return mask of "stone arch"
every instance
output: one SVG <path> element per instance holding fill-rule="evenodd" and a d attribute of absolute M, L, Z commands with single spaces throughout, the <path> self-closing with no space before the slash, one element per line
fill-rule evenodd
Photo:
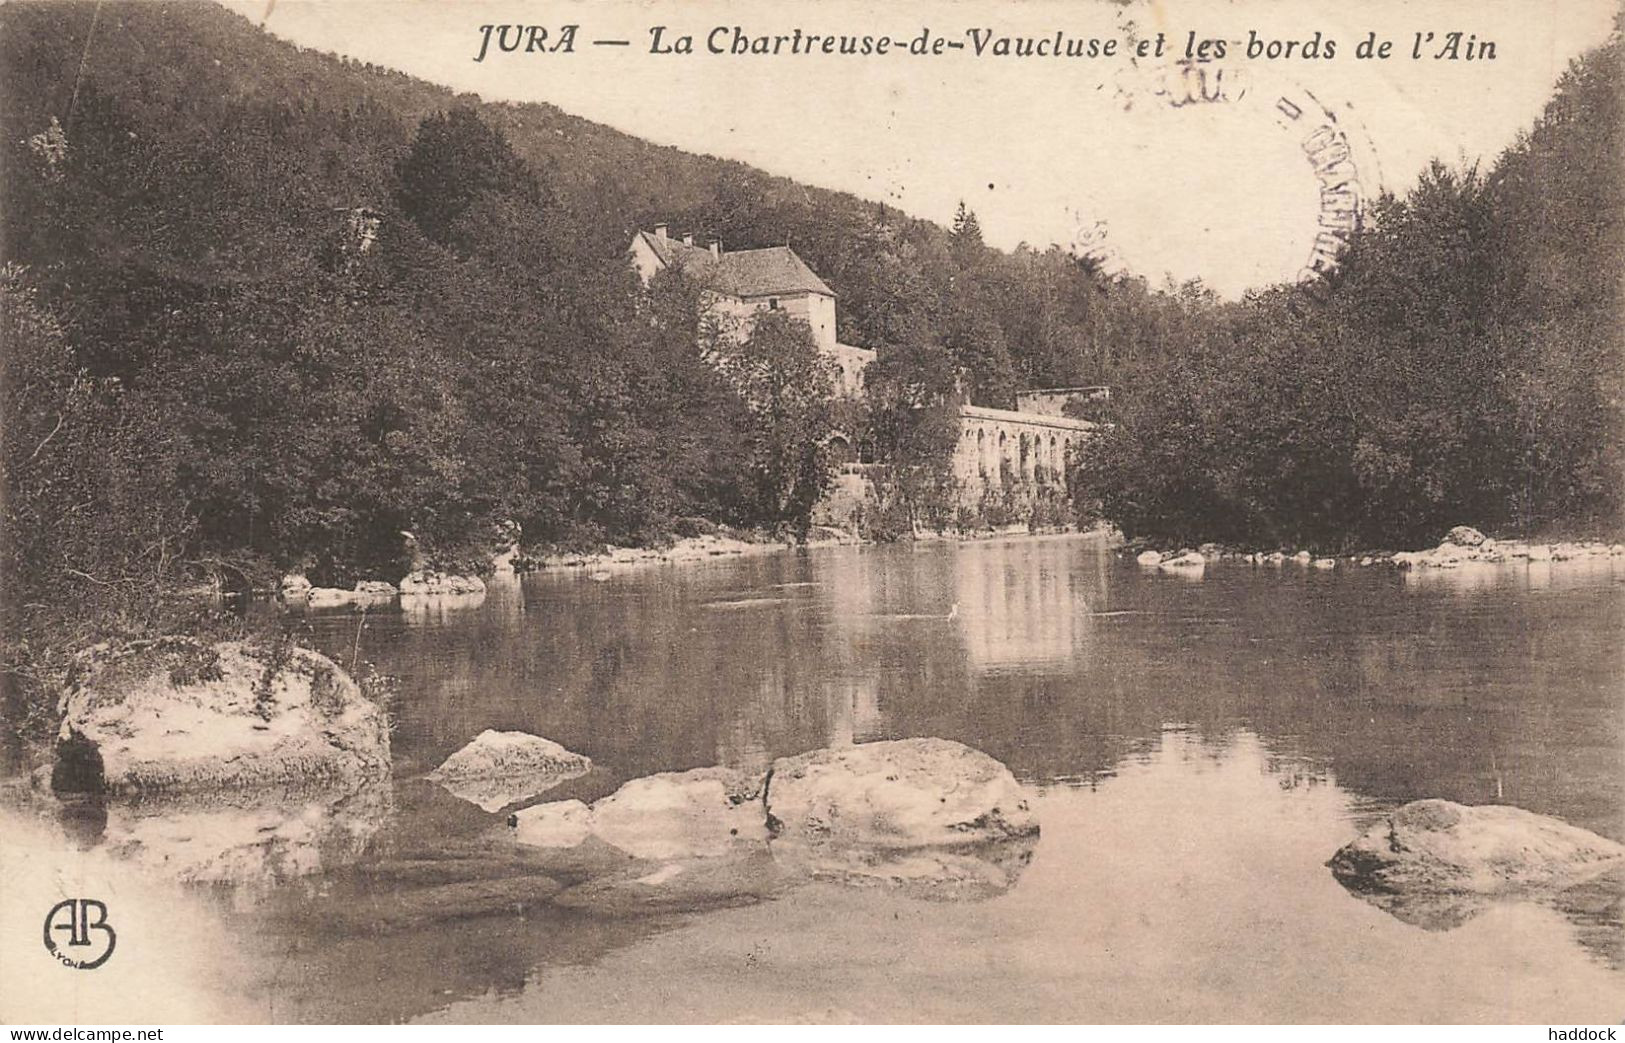
<path fill-rule="evenodd" d="M 857 462 L 857 455 L 851 440 L 847 435 L 840 431 L 836 431 L 829 434 L 824 441 L 824 449 L 830 460 L 838 466 Z"/>
<path fill-rule="evenodd" d="M 977 426 L 976 431 L 976 451 L 977 469 L 979 477 L 985 479 L 988 473 L 987 458 L 987 443 L 985 427 Z"/>

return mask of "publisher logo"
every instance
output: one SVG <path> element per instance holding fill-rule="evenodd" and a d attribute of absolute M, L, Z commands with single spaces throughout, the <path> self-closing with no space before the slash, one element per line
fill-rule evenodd
<path fill-rule="evenodd" d="M 116 942 L 116 933 L 108 923 L 108 908 L 102 901 L 84 898 L 62 900 L 46 914 L 43 930 L 43 940 L 46 950 L 65 966 L 76 969 L 91 970 L 103 965 L 113 953 Z"/>

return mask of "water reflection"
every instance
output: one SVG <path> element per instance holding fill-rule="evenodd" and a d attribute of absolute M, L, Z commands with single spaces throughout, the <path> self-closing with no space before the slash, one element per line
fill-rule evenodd
<path fill-rule="evenodd" d="M 443 624 L 453 620 L 459 615 L 481 607 L 490 597 L 489 590 L 458 594 L 424 594 L 402 595 L 400 599 L 400 610 L 407 621 L 416 626 Z M 505 583 L 512 591 L 518 589 L 518 583 Z"/>
<path fill-rule="evenodd" d="M 1167 571 L 1141 572 L 1077 538 L 917 548 L 859 548 L 650 569 L 600 585 L 575 574 L 542 574 L 493 588 L 485 605 L 428 626 L 419 618 L 376 616 L 363 637 L 365 655 L 406 678 L 395 741 L 401 773 L 428 770 L 486 726 L 531 731 L 588 753 L 601 767 L 581 793 L 589 798 L 641 774 L 720 763 L 761 771 L 774 756 L 867 739 L 939 734 L 986 750 L 1028 779 L 1108 777 L 1123 758 L 1175 720 L 1216 742 L 1244 723 L 1380 801 L 1438 796 L 1470 803 L 1511 802 L 1616 837 L 1625 832 L 1618 752 L 1625 735 L 1616 693 L 1625 676 L 1620 643 L 1625 587 L 1599 581 L 1541 590 L 1522 582 L 1464 591 L 1441 569 L 1437 585 L 1388 570 L 1214 569 L 1195 587 Z M 343 620 L 317 620 L 317 633 L 348 657 L 354 634 Z M 750 610 L 706 611 L 700 605 L 774 598 Z"/>
<path fill-rule="evenodd" d="M 1408 587 L 1433 588 L 1465 593 L 1488 591 L 1520 591 L 1573 590 L 1603 585 L 1625 579 L 1625 559 L 1609 557 L 1587 557 L 1561 561 L 1536 561 L 1520 559 L 1503 562 L 1466 561 L 1453 568 L 1421 568 L 1405 570 L 1400 573 Z"/>
<path fill-rule="evenodd" d="M 1064 667 L 1082 655 L 1091 622 L 1088 598 L 1100 589 L 1099 577 L 1076 567 L 1077 546 L 1068 540 L 1031 543 L 973 544 L 961 548 L 954 570 L 959 607 L 959 628 L 973 669 L 984 672 L 1001 669 L 1016 669 L 1026 672 Z"/>
<path fill-rule="evenodd" d="M 673 871 L 588 849 L 539 866 L 499 847 L 505 821 L 423 782 L 400 781 L 381 824 L 302 863 L 291 834 L 304 812 L 291 811 L 266 834 L 291 838 L 256 849 L 241 819 L 220 851 L 291 849 L 258 864 L 313 867 L 294 881 L 267 867 L 274 899 L 234 913 L 267 969 L 245 969 L 252 994 L 291 1018 L 375 1020 L 415 1017 L 469 996 L 468 1017 L 632 1017 L 658 966 L 661 996 L 677 990 L 717 1018 L 820 1016 L 805 995 L 753 979 L 750 991 L 722 987 L 745 936 L 813 960 L 774 980 L 831 982 L 846 1010 L 1065 1019 L 1330 1020 L 1481 1018 L 1549 1020 L 1552 996 L 1576 1012 L 1623 987 L 1618 876 L 1539 902 L 1454 910 L 1380 909 L 1339 887 L 1323 862 L 1390 808 L 1420 797 L 1513 804 L 1625 839 L 1625 709 L 1617 696 L 1625 682 L 1625 588 L 1611 574 L 1503 573 L 1465 583 L 1455 569 L 1424 579 L 1388 570 L 1207 568 L 1199 584 L 1173 570 L 1141 570 L 1083 538 L 835 550 L 626 571 L 601 584 L 579 573 L 542 574 L 492 586 L 483 605 L 369 614 L 360 655 L 402 679 L 393 732 L 397 779 L 415 779 L 487 728 L 530 731 L 593 757 L 594 769 L 541 799 L 595 801 L 632 777 L 717 764 L 763 773 L 773 758 L 840 743 L 930 735 L 984 749 L 1041 792 L 1042 845 L 973 864 L 805 866 L 787 849 Z M 108 821 L 106 837 L 132 836 L 209 878 L 212 865 L 158 823 Z M 906 880 L 923 875 L 999 899 L 981 903 L 913 903 Z M 356 618 L 312 616 L 317 639 L 347 662 L 355 651 Z M 804 871 L 878 888 L 779 887 Z M 779 900 L 731 908 L 750 889 Z M 607 1013 L 593 999 L 613 994 L 625 1002 Z"/>
<path fill-rule="evenodd" d="M 487 812 L 496 812 L 507 807 L 532 801 L 564 781 L 587 773 L 584 769 L 565 772 L 539 775 L 534 778 L 462 778 L 437 780 L 439 785 L 449 793 L 478 807 Z"/>
<path fill-rule="evenodd" d="M 272 790 L 95 802 L 100 811 L 96 844 L 115 857 L 169 879 L 187 883 L 222 884 L 253 890 L 338 869 L 359 860 L 390 814 L 393 790 L 388 782 L 376 782 L 357 790 Z M 76 833 L 81 846 L 91 839 L 84 831 L 84 799 L 64 804 L 63 827 Z"/>

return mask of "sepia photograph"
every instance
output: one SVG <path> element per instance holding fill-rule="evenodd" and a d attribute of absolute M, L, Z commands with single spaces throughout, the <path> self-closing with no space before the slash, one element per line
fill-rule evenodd
<path fill-rule="evenodd" d="M 0 1020 L 14 1040 L 164 1041 L 169 1026 L 279 1026 L 401 1034 L 399 1026 L 1054 1025 L 1135 1026 L 1537 1026 L 1507 1040 L 1610 1040 L 1625 1017 L 1625 17 L 1620 0 L 806 0 L 6 0 L 0 3 Z"/>

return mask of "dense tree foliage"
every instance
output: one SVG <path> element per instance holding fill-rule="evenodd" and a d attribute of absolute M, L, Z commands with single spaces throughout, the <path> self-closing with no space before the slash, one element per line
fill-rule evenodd
<path fill-rule="evenodd" d="M 881 505 L 885 514 L 872 525 L 870 534 L 888 539 L 910 535 L 927 526 L 941 530 L 954 522 L 958 494 L 952 482 L 951 462 L 959 437 L 960 370 L 950 354 L 928 343 L 917 341 L 897 346 L 871 364 L 866 373 L 866 403 L 863 437 L 872 454 L 887 465 L 879 471 Z"/>
<path fill-rule="evenodd" d="M 1539 122 L 1486 173 L 1434 166 L 1408 194 L 1384 198 L 1345 254 L 1338 272 L 1312 294 L 1281 288 L 1234 306 L 1203 306 L 1180 354 L 1140 361 L 1114 400 L 1114 426 L 1080 462 L 1079 485 L 1098 497 L 1095 506 L 1130 534 L 1172 543 L 1214 540 L 1339 550 L 1362 546 L 1417 546 L 1461 522 L 1518 534 L 1563 527 L 1613 531 L 1619 524 L 1625 457 L 1625 397 L 1621 382 L 1625 216 L 1619 174 L 1622 159 L 1620 42 L 1616 40 L 1573 64 Z"/>
<path fill-rule="evenodd" d="M 36 712 L 55 704 L 47 692 L 51 675 L 65 667 L 67 651 L 98 636 L 103 627 L 138 633 L 155 625 L 167 607 L 159 594 L 181 576 L 196 521 L 191 504 L 153 490 L 175 490 L 178 447 L 157 403 L 111 378 L 93 377 L 74 355 L 61 326 L 22 283 L 20 270 L 10 265 L 0 271 L 0 409 L 0 461 L 6 486 L 0 514 L 5 539 L 0 544 L 0 624 L 6 640 L 0 647 L 0 709 L 7 720 L 26 728 Z"/>

